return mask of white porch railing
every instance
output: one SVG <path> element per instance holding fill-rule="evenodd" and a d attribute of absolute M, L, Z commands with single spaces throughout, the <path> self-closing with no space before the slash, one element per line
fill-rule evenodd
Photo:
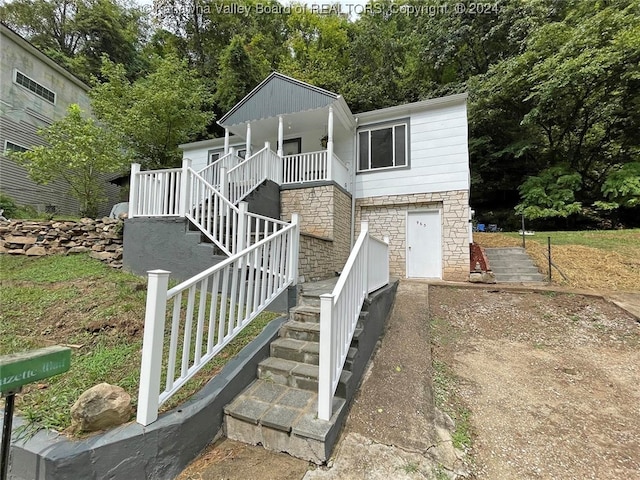
<path fill-rule="evenodd" d="M 291 224 L 235 255 L 167 291 L 170 272 L 159 270 L 149 272 L 148 287 L 137 416 L 137 422 L 147 426 L 157 419 L 159 406 L 167 400 L 230 342 L 273 300 L 290 285 L 295 284 L 297 277 L 299 228 L 297 215 L 293 215 Z M 171 322 L 165 337 L 165 319 Z M 161 392 L 161 380 L 164 375 L 164 386 Z"/>
<path fill-rule="evenodd" d="M 319 364 L 318 407 L 318 419 L 330 421 L 332 414 L 332 402 L 351 343 L 364 301 L 368 294 L 388 283 L 389 275 L 388 238 L 383 242 L 370 236 L 367 222 L 362 222 L 360 234 L 353 248 L 341 275 L 332 293 L 321 295 Z"/>
<path fill-rule="evenodd" d="M 219 190 L 221 189 L 221 169 L 225 169 L 227 171 L 231 169 L 242 162 L 244 162 L 242 158 L 236 155 L 233 150 L 226 154 L 197 172 L 199 175 L 215 188 Z"/>
<path fill-rule="evenodd" d="M 329 167 L 327 161 L 327 150 L 311 152 L 285 156 L 282 158 L 283 166 L 283 183 L 300 183 L 326 180 L 330 178 Z"/>
<path fill-rule="evenodd" d="M 280 184 L 282 180 L 281 162 L 277 154 L 272 151 L 268 143 L 266 143 L 264 148 L 226 172 L 226 181 L 228 184 L 227 197 L 232 204 L 236 204 L 248 195 L 264 181 L 268 179 Z M 225 181 L 224 175 L 220 180 L 224 185 Z"/>
<path fill-rule="evenodd" d="M 177 168 L 140 172 L 140 164 L 133 164 L 131 173 L 129 205 L 129 217 L 144 216 L 175 216 L 180 214 L 180 198 L 183 169 Z"/>

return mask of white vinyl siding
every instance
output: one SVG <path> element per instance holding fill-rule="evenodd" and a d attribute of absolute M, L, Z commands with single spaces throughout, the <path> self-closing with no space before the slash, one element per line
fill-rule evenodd
<path fill-rule="evenodd" d="M 463 190 L 469 189 L 469 167 L 467 122 L 465 101 L 459 103 L 434 107 L 427 110 L 411 113 L 409 124 L 409 148 L 410 168 L 386 168 L 379 171 L 371 170 L 364 174 L 356 176 L 356 198 Z"/>

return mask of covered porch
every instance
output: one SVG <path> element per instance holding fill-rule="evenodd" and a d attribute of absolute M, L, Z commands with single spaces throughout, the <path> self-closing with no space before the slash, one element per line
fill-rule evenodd
<path fill-rule="evenodd" d="M 350 192 L 355 123 L 347 105 L 341 96 L 290 78 L 274 72 L 217 122 L 225 129 L 223 156 L 237 155 L 247 160 L 266 148 L 274 153 L 271 158 L 279 158 L 279 178 L 273 180 L 281 184 L 289 184 L 325 181 L 333 181 Z M 239 138 L 242 142 L 243 149 L 237 146 Z M 232 139 L 237 148 L 231 147 Z"/>

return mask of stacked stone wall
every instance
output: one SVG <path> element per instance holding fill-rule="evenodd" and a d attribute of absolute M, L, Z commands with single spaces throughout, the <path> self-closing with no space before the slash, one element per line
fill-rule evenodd
<path fill-rule="evenodd" d="M 368 221 L 371 234 L 381 240 L 385 235 L 390 237 L 390 275 L 402 278 L 406 277 L 406 217 L 407 211 L 422 209 L 442 209 L 443 280 L 467 281 L 469 274 L 469 223 L 468 190 L 373 197 L 356 199 L 356 235 L 359 231 L 360 221 Z"/>
<path fill-rule="evenodd" d="M 300 225 L 302 236 L 300 247 L 300 257 L 299 272 L 308 282 L 330 277 L 341 271 L 349 255 L 351 243 L 351 196 L 333 183 L 319 186 L 281 190 L 281 220 L 289 221 L 292 213 L 298 213 L 300 217 Z"/>
<path fill-rule="evenodd" d="M 53 254 L 63 254 L 88 253 L 92 257 L 105 262 L 114 267 L 118 268 L 122 267 L 122 256 L 123 250 L 122 239 L 123 221 L 105 217 L 101 219 L 94 219 L 84 218 L 77 222 L 73 221 L 38 221 L 16 220 L 0 223 L 0 253 L 14 255 L 41 256 Z"/>

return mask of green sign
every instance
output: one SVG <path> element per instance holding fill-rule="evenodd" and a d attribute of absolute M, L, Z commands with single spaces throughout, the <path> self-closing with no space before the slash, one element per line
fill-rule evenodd
<path fill-rule="evenodd" d="M 23 385 L 68 371 L 70 367 L 71 353 L 71 349 L 66 347 L 56 346 L 52 346 L 36 350 L 2 356 L 0 358 L 0 392 L 5 393 L 14 390 Z"/>

